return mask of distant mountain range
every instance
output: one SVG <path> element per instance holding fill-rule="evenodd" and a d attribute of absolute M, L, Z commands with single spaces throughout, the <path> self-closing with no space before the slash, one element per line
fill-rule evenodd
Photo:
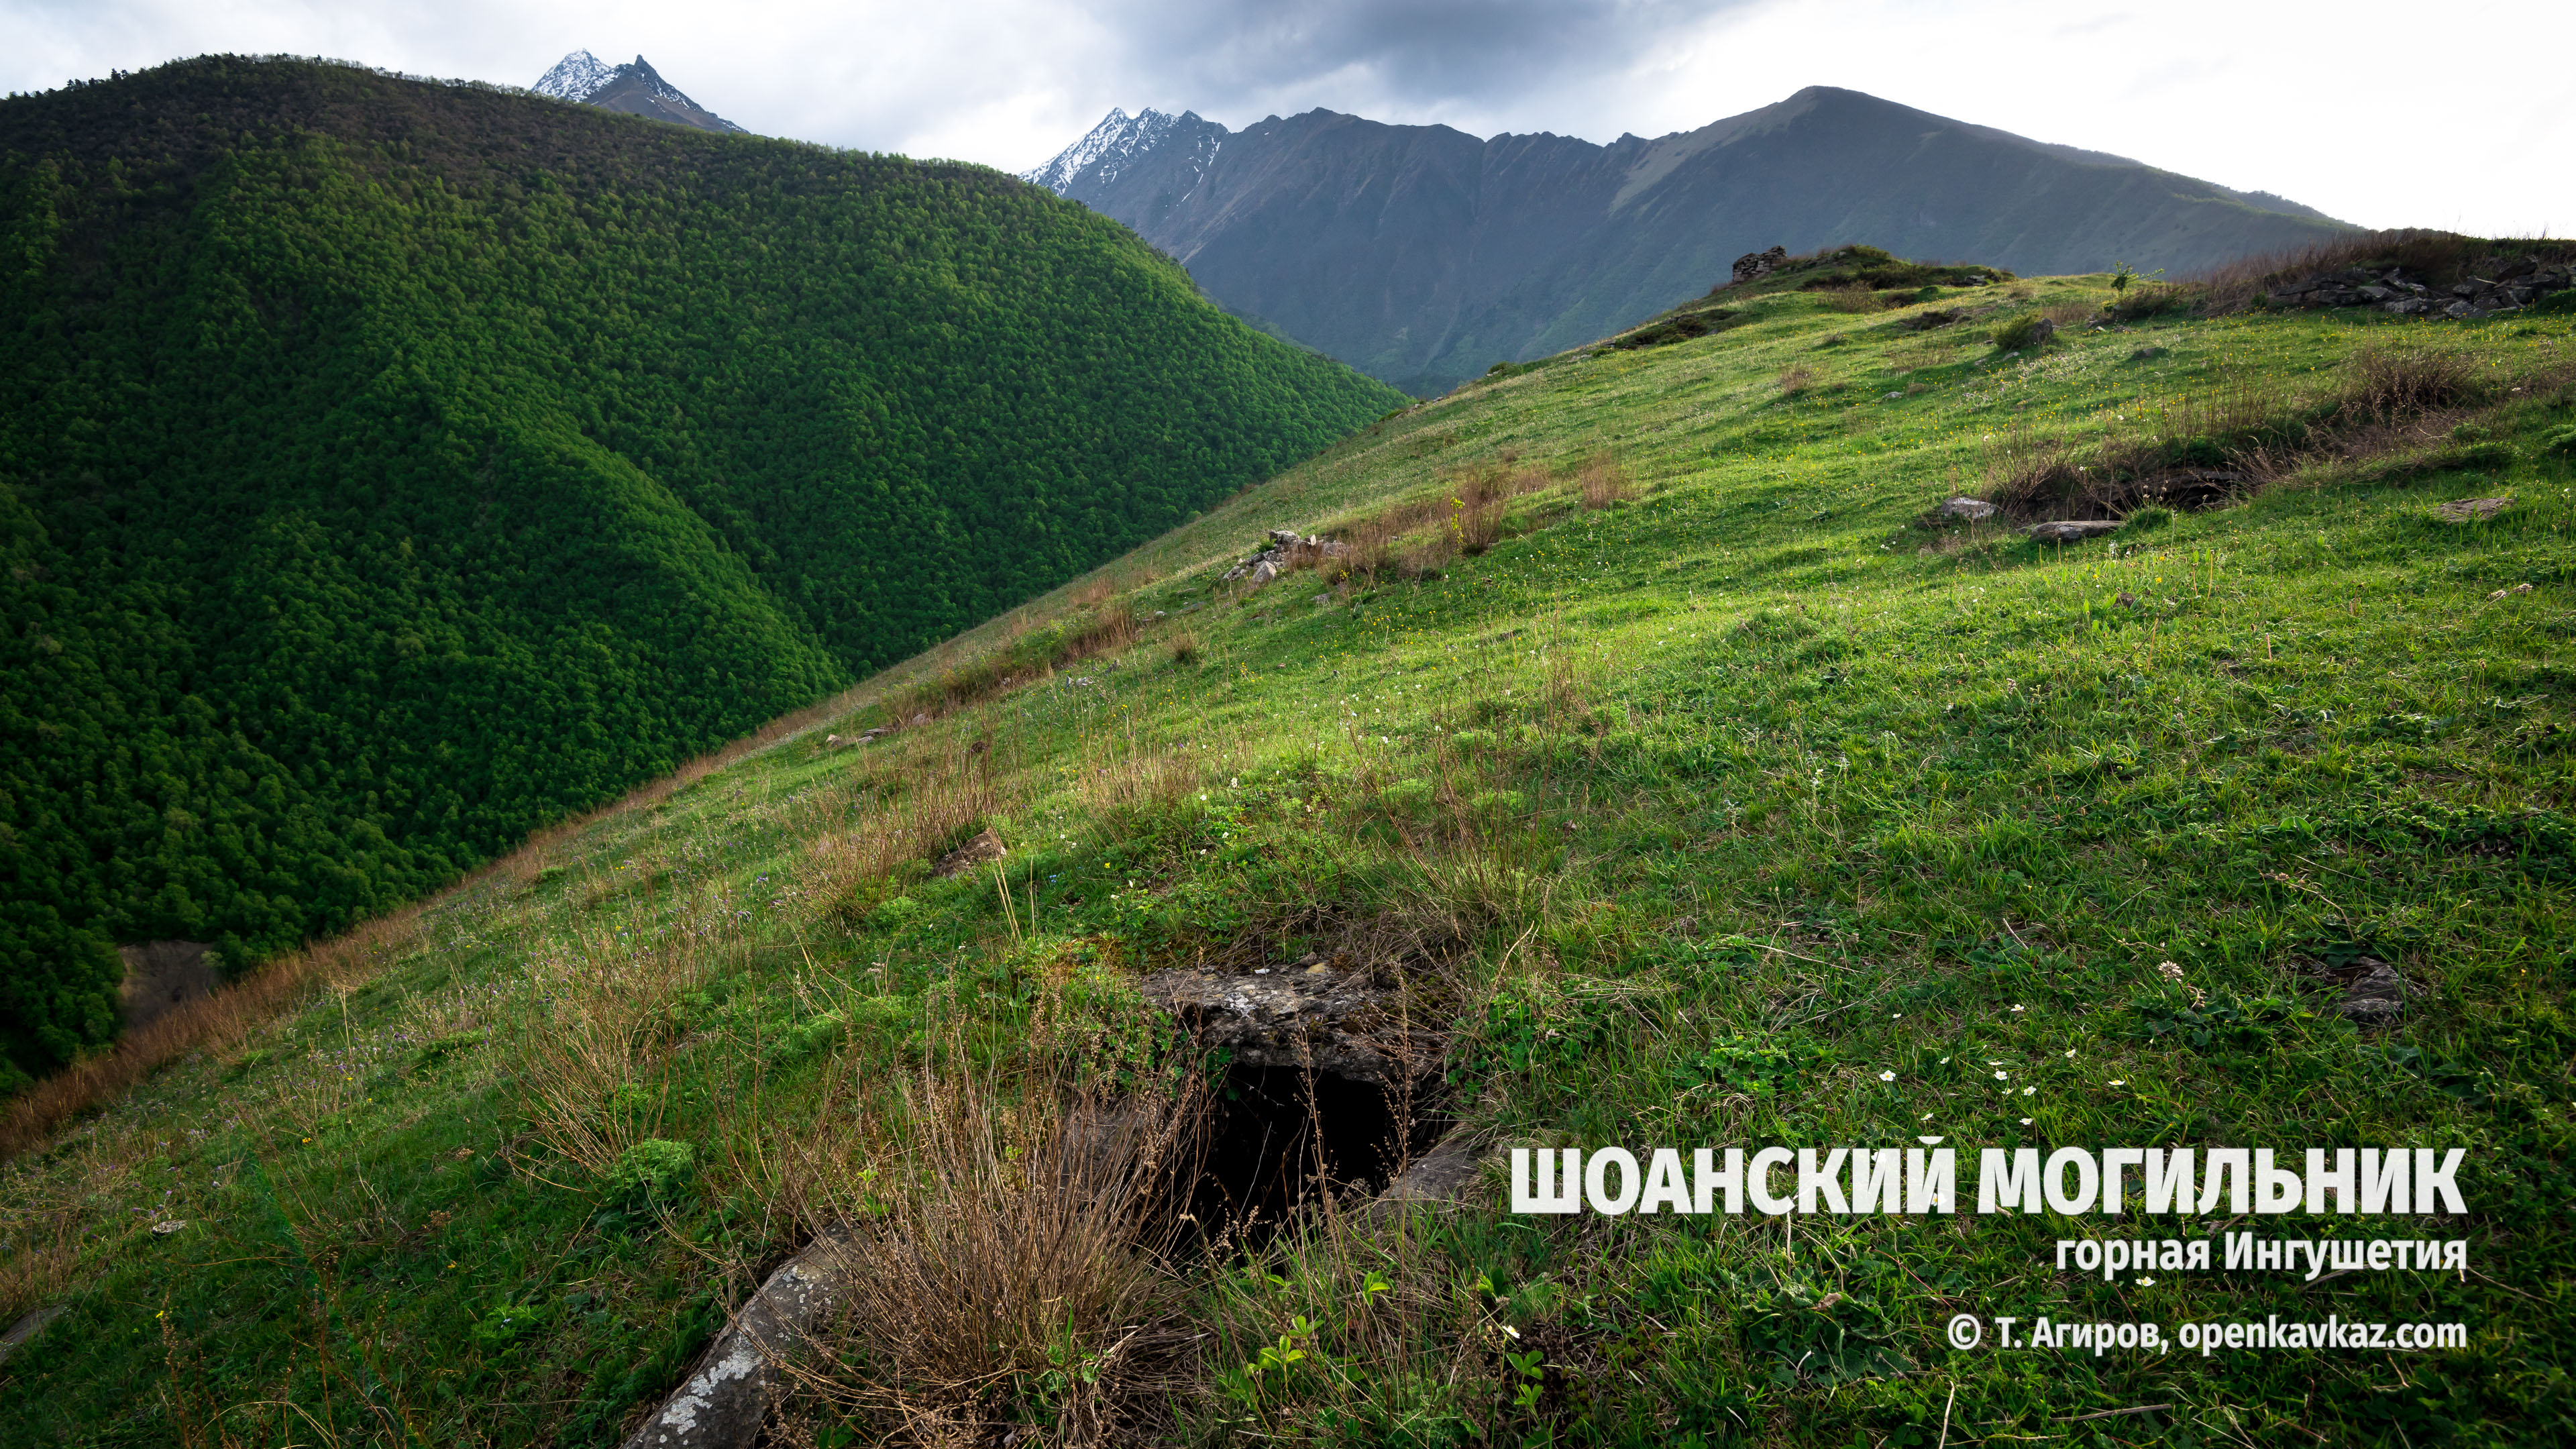
<path fill-rule="evenodd" d="M 1420 395 L 1434 394 L 1503 360 L 1524 360 L 1585 342 L 1711 289 L 1737 255 L 1781 243 L 1794 252 L 1859 241 L 1918 259 L 1975 260 L 2031 274 L 2100 271 L 2118 262 L 2177 275 L 2247 253 L 2299 245 L 2354 230 L 2312 209 L 2263 192 L 2239 192 L 2111 155 L 2027 139 L 1840 89 L 1812 86 L 1775 105 L 1655 140 L 1626 135 L 1606 146 L 1546 133 L 1478 139 L 1446 126 L 1394 126 L 1320 109 L 1234 131 L 1194 114 L 1116 111 L 1048 164 L 1022 177 L 1121 221 L 1184 264 L 1210 296 L 1237 314 Z"/>
<path fill-rule="evenodd" d="M 571 52 L 544 74 L 532 88 L 539 93 L 610 110 L 722 133 L 748 134 L 745 129 L 710 112 L 663 79 L 640 54 L 631 64 L 611 67 L 585 49 Z"/>

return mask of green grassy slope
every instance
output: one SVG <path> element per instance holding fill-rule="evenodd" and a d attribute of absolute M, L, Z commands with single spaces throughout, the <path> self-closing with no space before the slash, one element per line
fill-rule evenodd
<path fill-rule="evenodd" d="M 691 132 L 535 98 L 304 62 L 210 59 L 0 104 L 0 397 L 0 983 L 7 1057 L 41 1070 L 112 1034 L 117 968 L 106 941 L 211 940 L 234 966 L 442 884 L 525 834 L 1057 584 L 1385 412 L 1395 393 L 1226 319 L 1173 267 L 1113 224 L 989 170 Z"/>
<path fill-rule="evenodd" d="M 1154 966 L 1362 952 L 1440 1032 L 1450 1108 L 1484 1141 L 1550 1145 L 2464 1146 L 2469 1215 L 2394 1230 L 2470 1242 L 2466 1273 L 2086 1275 L 2054 1267 L 2064 1236 L 2349 1235 L 2351 1218 L 1506 1218 L 1494 1179 L 1467 1210 L 1398 1224 L 1343 1221 L 1248 1271 L 1193 1270 L 1180 1286 L 1199 1346 L 1174 1391 L 1130 1400 L 1140 1438 L 1348 1443 L 2551 1443 L 2571 1434 L 2569 1284 L 2570 566 L 2576 559 L 2576 345 L 2565 313 L 2428 327 L 2366 314 L 2168 316 L 2010 356 L 1978 339 L 2036 308 L 2098 306 L 2102 277 L 1930 297 L 1992 312 L 1932 332 L 1783 285 L 1697 340 L 1555 360 L 1392 418 L 1121 560 L 1086 612 L 1056 594 L 854 694 L 841 717 L 434 905 L 403 940 L 274 1031 L 170 1070 L 58 1146 L 5 1169 L 13 1307 L 55 1297 L 70 1312 L 6 1364 L 0 1442 L 143 1443 L 214 1437 L 601 1444 L 673 1383 L 716 1316 L 843 1196 L 898 1189 L 851 1178 L 902 1124 L 901 1076 L 955 1047 L 1007 1064 L 1094 1031 L 1142 1051 L 1131 982 Z M 1917 524 L 1927 507 L 2060 449 L 2067 469 L 2261 446 L 2277 481 L 2208 513 L 2141 510 L 2112 538 L 2064 548 Z M 2467 1323 L 2469 1347 L 2440 1353 L 1952 1351 L 1942 1326 L 1960 1312 L 2113 1322 L 2324 1318 Z M 1215 580 L 1268 527 L 1362 527 L 1408 499 L 1427 522 L 1373 583 L 1302 572 L 1240 597 Z M 1126 1327 L 1072 1316 L 1008 1348 L 1010 1368 L 960 1415 L 1053 1424 Z M 2367 950 L 2413 985 L 2398 1023 L 2364 1032 L 2334 1013 L 2331 969 Z M 937 880 L 924 862 L 985 824 L 1009 841 L 1007 915 L 990 871 Z M 861 748 L 825 745 L 938 695 L 1007 674 L 999 693 Z M 1478 477 L 1530 469 L 1490 549 L 1458 555 Z M 646 1138 L 688 1143 L 694 1164 L 656 1201 L 612 1168 Z M 2347 400 L 2393 366 L 2448 379 L 2430 405 L 2365 414 Z M 1608 454 L 1639 492 L 1586 510 L 1573 474 Z M 1088 634 L 1112 652 L 1048 671 L 1049 641 Z M 807 1396 L 788 1417 L 842 1443 L 841 1412 Z M 2502 513 L 2452 525 L 2438 504 L 2508 494 Z M 921 1367 L 860 1356 L 844 1388 Z M 1101 616 L 1148 620 L 1129 644 Z"/>

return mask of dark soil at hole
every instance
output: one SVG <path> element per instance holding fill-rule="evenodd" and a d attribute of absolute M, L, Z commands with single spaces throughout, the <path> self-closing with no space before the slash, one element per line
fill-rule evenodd
<path fill-rule="evenodd" d="M 1189 1209 L 1205 1232 L 1231 1228 L 1239 1238 L 1264 1238 L 1316 1191 L 1318 1174 L 1336 1190 L 1382 1191 L 1404 1162 L 1434 1146 L 1450 1124 L 1428 1084 L 1414 1086 L 1408 1103 L 1401 1087 L 1290 1068 L 1237 1065 L 1227 1071 L 1211 1121 L 1202 1170 Z"/>

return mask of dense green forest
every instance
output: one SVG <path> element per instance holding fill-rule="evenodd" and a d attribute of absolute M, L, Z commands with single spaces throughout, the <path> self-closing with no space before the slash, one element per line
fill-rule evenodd
<path fill-rule="evenodd" d="M 326 63 L 212 57 L 0 104 L 0 926 L 0 1043 L 19 1068 L 39 1072 L 113 1036 L 118 939 L 206 939 L 232 968 L 440 884 L 522 836 L 1110 558 L 1403 401 L 1373 381 L 1248 329 L 1204 302 L 1182 270 L 1115 223 L 991 170 L 685 130 L 483 87 L 427 84 Z"/>

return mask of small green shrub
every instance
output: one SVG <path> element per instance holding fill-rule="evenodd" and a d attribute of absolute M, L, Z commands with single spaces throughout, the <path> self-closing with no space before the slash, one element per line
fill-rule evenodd
<path fill-rule="evenodd" d="M 860 998 L 850 1003 L 846 1009 L 847 1020 L 853 1031 L 874 1029 L 892 1033 L 909 1029 L 915 1023 L 918 1004 L 917 999 L 907 994 Z"/>
<path fill-rule="evenodd" d="M 1990 337 L 1997 350 L 2018 351 L 2034 346 L 2040 334 L 2040 328 L 2045 319 L 2035 314 L 2026 314 L 2012 319 L 1996 327 Z"/>
<path fill-rule="evenodd" d="M 672 1203 L 682 1195 L 695 1172 L 695 1152 L 689 1143 L 654 1138 L 641 1141 L 626 1149 L 607 1173 L 604 1184 L 609 1205 L 631 1211 Z"/>
<path fill-rule="evenodd" d="M 840 1039 L 846 1028 L 846 1018 L 840 1012 L 825 1012 L 789 1027 L 772 1041 L 768 1051 L 772 1062 L 790 1064 L 801 1061 Z"/>
<path fill-rule="evenodd" d="M 2200 289 L 2191 286 L 2151 283 L 2142 281 L 2105 309 L 2106 315 L 2115 320 L 2132 321 L 2191 310 L 2201 299 Z"/>
<path fill-rule="evenodd" d="M 2542 453 L 2561 456 L 2576 455 L 2576 424 L 2556 430 L 2545 435 L 2540 445 Z"/>
<path fill-rule="evenodd" d="M 2173 513 L 2162 505 L 2149 505 L 2136 509 L 2127 515 L 2122 524 L 2122 532 L 2143 533 L 2162 528 L 2172 521 Z"/>
<path fill-rule="evenodd" d="M 1390 815 L 1417 819 L 1428 813 L 1436 797 L 1436 786 L 1428 779 L 1412 778 L 1391 783 L 1380 793 L 1380 804 Z"/>
<path fill-rule="evenodd" d="M 466 1335 L 473 1346 L 488 1355 L 500 1354 L 545 1326 L 552 1316 L 546 1305 L 510 1303 L 505 1302 L 492 1308 L 474 1322 Z"/>

